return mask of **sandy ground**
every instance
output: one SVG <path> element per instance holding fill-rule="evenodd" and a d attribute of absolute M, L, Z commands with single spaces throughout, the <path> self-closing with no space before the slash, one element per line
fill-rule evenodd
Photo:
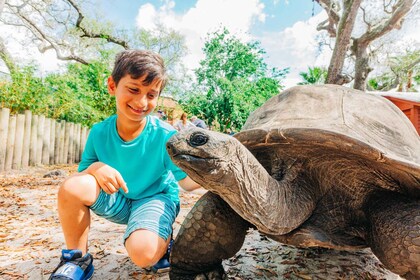
<path fill-rule="evenodd" d="M 74 173 L 76 167 L 73 165 L 31 168 L 24 170 L 0 173 L 0 279 L 48 279 L 49 274 L 57 264 L 59 255 L 63 245 L 63 238 L 56 211 L 56 194 L 59 183 L 64 179 L 60 176 L 42 177 L 52 170 L 61 170 L 68 174 Z M 385 269 L 370 251 L 348 252 L 321 249 L 303 250 L 277 243 L 266 238 L 255 231 L 250 231 L 241 250 L 232 258 L 223 262 L 229 279 L 390 279 L 403 279 Z M 113 224 L 94 215 L 90 235 L 90 251 L 94 257 L 95 272 L 93 279 L 109 280 L 122 279 L 169 279 L 168 274 L 148 275 L 130 261 L 122 244 L 122 236 L 124 232 L 124 226 Z M 203 192 L 191 193 L 181 193 L 182 210 L 174 225 L 176 234 L 185 216 Z"/>

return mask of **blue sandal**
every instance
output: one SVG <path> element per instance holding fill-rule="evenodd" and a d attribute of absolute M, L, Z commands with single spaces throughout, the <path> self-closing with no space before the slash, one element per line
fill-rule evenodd
<path fill-rule="evenodd" d="M 62 250 L 62 254 L 60 263 L 57 267 L 52 273 L 49 280 L 86 280 L 91 279 L 94 271 L 93 263 L 93 259 L 92 255 L 88 253 L 82 257 L 82 252 L 79 250 Z"/>

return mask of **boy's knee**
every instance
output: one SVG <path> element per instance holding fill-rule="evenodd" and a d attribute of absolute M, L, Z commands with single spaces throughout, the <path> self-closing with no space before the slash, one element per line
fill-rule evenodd
<path fill-rule="evenodd" d="M 136 244 L 126 245 L 129 257 L 136 265 L 142 268 L 146 268 L 151 266 L 155 264 L 161 257 L 160 251 L 156 247 L 149 244 L 139 243 Z"/>
<path fill-rule="evenodd" d="M 68 177 L 61 185 L 58 192 L 58 199 L 79 199 L 85 202 L 90 202 L 92 199 L 94 202 L 97 196 L 96 185 L 96 179 L 92 175 L 86 174 L 79 174 L 72 176 Z"/>

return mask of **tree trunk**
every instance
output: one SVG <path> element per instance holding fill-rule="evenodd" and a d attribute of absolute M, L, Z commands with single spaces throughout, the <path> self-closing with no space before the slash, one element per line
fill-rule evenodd
<path fill-rule="evenodd" d="M 366 89 L 366 82 L 368 75 L 371 70 L 369 66 L 369 56 L 367 51 L 368 45 L 369 44 L 362 44 L 356 40 L 355 43 L 354 41 L 356 51 L 355 52 L 356 57 L 355 66 L 354 88 L 360 90 L 365 91 Z"/>
<path fill-rule="evenodd" d="M 335 45 L 328 69 L 328 73 L 326 81 L 327 84 L 342 84 L 346 81 L 343 78 L 342 71 L 345 59 L 346 54 L 349 48 L 351 35 L 354 25 L 357 13 L 361 3 L 361 0 L 348 0 L 344 2 L 344 7 L 343 14 L 340 19 L 337 31 L 337 35 Z"/>

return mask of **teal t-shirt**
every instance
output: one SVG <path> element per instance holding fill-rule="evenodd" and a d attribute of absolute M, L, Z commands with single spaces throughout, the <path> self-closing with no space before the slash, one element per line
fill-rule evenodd
<path fill-rule="evenodd" d="M 179 191 L 177 181 L 184 179 L 187 175 L 173 163 L 168 154 L 166 148 L 166 143 L 171 136 L 177 132 L 171 125 L 152 116 L 147 116 L 145 128 L 137 138 L 127 142 L 121 139 L 117 131 L 116 124 L 117 116 L 113 115 L 107 119 L 94 125 L 89 134 L 78 169 L 79 173 L 89 167 L 92 163 L 100 161 L 114 168 L 120 173 L 127 184 L 129 191 L 126 195 L 122 189 L 118 190 L 127 197 L 131 199 L 138 199 L 152 196 L 159 193 L 165 193 L 169 195 L 174 202 L 179 202 Z"/>

